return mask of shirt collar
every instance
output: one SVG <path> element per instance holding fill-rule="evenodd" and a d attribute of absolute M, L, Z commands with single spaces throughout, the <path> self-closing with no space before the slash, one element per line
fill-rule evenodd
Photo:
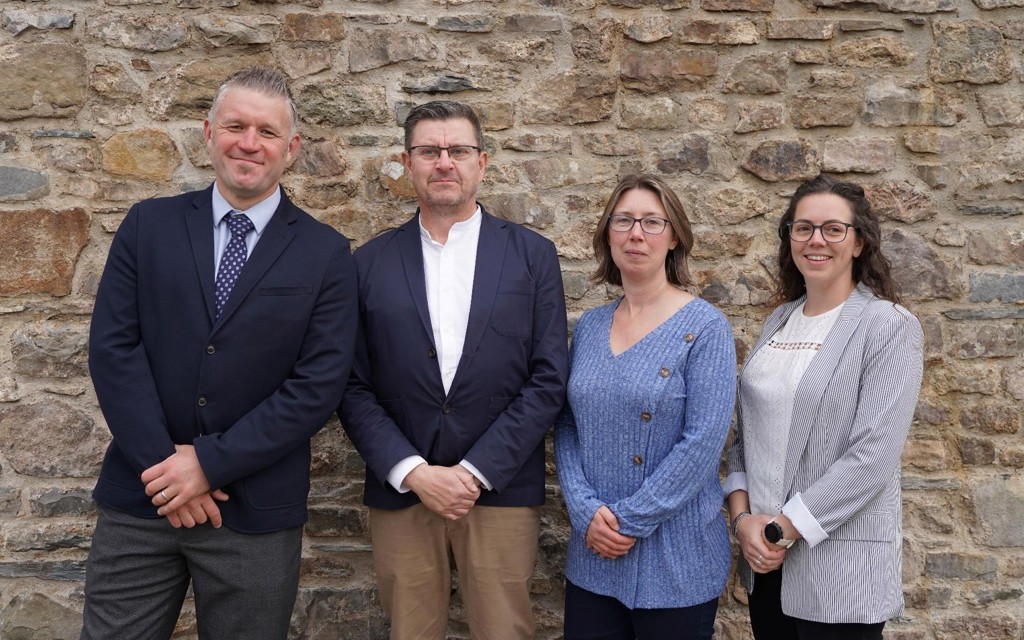
<path fill-rule="evenodd" d="M 474 213 L 469 219 L 453 224 L 448 233 L 448 240 L 457 240 L 462 237 L 479 231 L 482 220 L 481 208 L 478 204 Z M 430 235 L 423 225 L 421 217 L 417 215 L 421 238 L 431 243 L 438 244 Z"/>
<path fill-rule="evenodd" d="M 282 199 L 280 185 L 267 198 L 246 210 L 238 212 L 247 215 L 254 226 L 257 236 L 260 236 L 279 206 Z M 212 201 L 214 226 L 219 225 L 223 218 L 231 212 L 236 210 L 228 203 L 219 190 L 216 181 L 213 186 Z"/>

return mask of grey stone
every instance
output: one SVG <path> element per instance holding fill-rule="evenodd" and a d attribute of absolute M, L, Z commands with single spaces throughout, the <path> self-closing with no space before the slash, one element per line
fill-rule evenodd
<path fill-rule="evenodd" d="M 854 138 L 830 138 L 823 143 L 822 162 L 823 171 L 842 173 L 877 173 L 890 170 L 895 165 L 895 152 L 891 140 L 883 138 L 875 138 L 858 137 Z"/>
<path fill-rule="evenodd" d="M 335 144 L 329 141 L 321 140 L 307 140 L 303 141 L 298 155 L 292 167 L 292 171 L 297 174 L 321 177 L 335 177 L 343 175 L 348 170 L 348 163 L 341 157 Z"/>
<path fill-rule="evenodd" d="M 0 611 L 0 636 L 14 640 L 77 640 L 81 630 L 81 613 L 62 604 L 40 593 L 18 593 Z"/>
<path fill-rule="evenodd" d="M 988 215 L 1002 217 L 1008 217 L 1024 215 L 1024 200 L 982 199 L 978 200 L 956 201 L 957 212 L 968 215 Z"/>
<path fill-rule="evenodd" d="M 300 589 L 296 604 L 296 621 L 305 628 L 304 636 L 312 640 L 328 640 L 334 638 L 346 638 L 352 640 L 375 640 L 388 636 L 388 625 L 383 613 L 376 588 L 370 585 L 356 588 L 341 589 L 324 587 L 306 588 Z"/>
<path fill-rule="evenodd" d="M 744 18 L 737 18 L 728 20 L 716 20 L 698 19 L 686 20 L 674 26 L 675 37 L 684 42 L 690 44 L 750 45 L 757 44 L 761 38 L 757 25 L 751 20 Z"/>
<path fill-rule="evenodd" d="M 92 488 L 71 489 L 56 487 L 42 490 L 33 490 L 29 498 L 30 514 L 37 517 L 90 516 L 96 513 L 96 504 L 92 499 Z"/>
<path fill-rule="evenodd" d="M 93 521 L 41 519 L 20 519 L 5 525 L 4 536 L 4 547 L 10 551 L 23 552 L 31 552 L 40 551 L 51 552 L 63 549 L 88 549 L 94 528 Z"/>
<path fill-rule="evenodd" d="M 955 177 L 952 171 L 949 167 L 939 165 L 921 164 L 915 164 L 914 169 L 919 178 L 929 186 L 934 189 L 939 190 L 948 186 L 955 181 Z"/>
<path fill-rule="evenodd" d="M 38 199 L 49 194 L 50 190 L 49 180 L 46 174 L 24 168 L 5 166 L 0 166 L 0 200 L 7 201 L 25 201 Z"/>
<path fill-rule="evenodd" d="M 117 13 L 98 13 L 88 24 L 88 33 L 95 36 L 111 47 L 154 53 L 173 50 L 182 47 L 188 40 L 188 27 L 184 18 L 170 15 L 148 15 Z"/>
<path fill-rule="evenodd" d="M 982 91 L 978 93 L 978 105 L 986 125 L 997 127 L 1024 127 L 1024 97 L 1015 87 L 1013 90 L 1000 89 L 995 91 Z"/>
<path fill-rule="evenodd" d="M 524 124 L 560 124 L 571 125 L 602 121 L 610 119 L 618 86 L 615 77 L 610 74 L 572 70 L 558 75 L 524 95 L 517 110 Z"/>
<path fill-rule="evenodd" d="M 1001 301 L 1007 303 L 1019 303 L 1024 302 L 1024 275 L 1020 274 L 972 273 L 969 279 L 970 285 L 970 301 L 975 302 L 986 302 Z"/>
<path fill-rule="evenodd" d="M 1001 477 L 996 477 L 979 483 L 973 487 L 972 496 L 976 513 L 987 534 L 986 544 L 997 547 L 1024 547 L 1024 529 L 1020 526 L 1024 519 L 1024 477 L 1019 474 L 1009 474 Z"/>
<path fill-rule="evenodd" d="M 968 638 L 974 640 L 1016 640 L 1020 638 L 1021 628 L 1021 620 L 1006 614 L 988 613 L 982 614 L 973 613 L 966 615 L 960 615 L 939 619 L 933 622 L 932 627 L 935 631 L 935 638 Z"/>
<path fill-rule="evenodd" d="M 695 212 L 691 212 L 691 219 L 696 219 L 702 222 L 718 225 L 732 225 L 739 224 L 747 220 L 768 214 L 772 209 L 772 204 L 770 200 L 763 197 L 761 193 L 754 190 L 726 187 L 706 194 L 702 204 Z"/>
<path fill-rule="evenodd" d="M 406 78 L 402 82 L 402 89 L 409 93 L 455 93 L 478 88 L 472 79 L 448 73 L 439 73 L 432 75 Z"/>
<path fill-rule="evenodd" d="M 528 160 L 523 163 L 523 167 L 531 183 L 542 189 L 554 189 L 567 186 L 582 184 L 600 184 L 614 177 L 606 166 L 590 163 L 583 164 L 572 158 L 561 158 L 549 157 Z"/>
<path fill-rule="evenodd" d="M 1024 594 L 1024 590 L 1017 588 L 982 588 L 974 591 L 970 594 L 969 601 L 973 606 L 980 607 L 985 607 L 991 604 L 1011 600 L 1020 600 Z"/>
<path fill-rule="evenodd" d="M 817 19 L 776 19 L 767 21 L 767 37 L 771 40 L 791 39 L 806 40 L 828 40 L 833 37 L 834 29 L 834 21 Z"/>
<path fill-rule="evenodd" d="M 449 15 L 438 18 L 434 24 L 434 28 L 439 31 L 476 33 L 489 33 L 494 30 L 495 21 L 493 17 L 486 15 Z"/>
<path fill-rule="evenodd" d="M 967 245 L 967 235 L 966 230 L 961 226 L 956 224 L 946 223 L 939 226 L 936 230 L 933 240 L 937 245 L 944 246 L 962 247 Z"/>
<path fill-rule="evenodd" d="M 974 431 L 986 435 L 1013 434 L 1020 431 L 1022 414 L 1016 405 L 999 404 L 991 402 L 978 402 L 962 409 L 960 420 L 960 425 L 963 429 Z M 995 393 L 996 382 L 994 376 L 991 381 L 992 393 Z M 968 394 L 973 390 L 966 387 L 957 390 Z"/>
<path fill-rule="evenodd" d="M 895 127 L 908 125 L 923 126 L 955 126 L 963 115 L 962 108 L 955 99 L 943 92 L 937 92 L 930 88 L 905 88 L 897 86 L 892 80 L 884 80 L 868 86 L 865 99 L 863 121 L 868 124 L 881 127 Z"/>
<path fill-rule="evenodd" d="M 596 155 L 607 156 L 635 156 L 643 150 L 644 146 L 639 135 L 632 133 L 612 133 L 586 132 L 581 137 L 581 144 L 587 151 Z"/>
<path fill-rule="evenodd" d="M 49 580 L 83 582 L 85 577 L 85 560 L 51 560 L 39 561 L 35 560 L 21 561 L 11 561 L 5 560 L 0 562 L 0 578 L 10 579 L 15 578 L 39 578 Z"/>
<path fill-rule="evenodd" d="M 935 44 L 929 62 L 929 73 L 932 80 L 942 83 L 961 82 L 976 84 L 1002 83 L 1009 81 L 1013 74 L 1013 60 L 1011 51 L 995 24 L 974 20 L 955 21 L 937 21 L 932 25 Z"/>
<path fill-rule="evenodd" d="M 660 153 L 660 159 L 657 165 L 658 171 L 671 174 L 687 171 L 695 175 L 701 175 L 708 169 L 710 162 L 708 150 L 709 146 L 709 137 L 699 134 L 688 134 L 666 146 Z"/>
<path fill-rule="evenodd" d="M 528 152 L 563 152 L 568 153 L 571 149 L 571 139 L 565 135 L 550 133 L 525 133 L 520 135 L 508 138 L 502 143 L 502 148 Z"/>
<path fill-rule="evenodd" d="M 961 489 L 961 482 L 955 478 L 923 478 L 911 476 L 904 476 L 901 480 L 901 486 L 903 490 L 908 491 L 915 491 L 913 490 L 926 491 L 945 492 L 958 491 Z"/>
<path fill-rule="evenodd" d="M 350 87 L 338 87 L 324 82 L 306 86 L 296 98 L 302 119 L 310 123 L 341 127 L 360 125 L 370 123 L 384 124 L 388 122 L 384 86 Z"/>
<path fill-rule="evenodd" d="M 9 516 L 13 517 L 17 515 L 20 508 L 20 491 L 13 487 L 4 487 L 0 486 L 0 515 Z"/>
<path fill-rule="evenodd" d="M 487 198 L 488 211 L 500 218 L 519 224 L 523 224 L 542 229 L 550 227 L 555 222 L 555 213 L 552 208 L 545 205 L 535 193 L 531 192 L 524 192 L 489 194 Z"/>
<path fill-rule="evenodd" d="M 0 132 L 0 153 L 7 153 L 16 149 L 17 145 L 17 137 L 13 132 Z"/>
<path fill-rule="evenodd" d="M 951 131 L 931 129 L 918 129 L 908 131 L 903 134 L 904 143 L 908 149 L 917 153 L 948 155 L 972 154 L 989 150 L 993 145 L 993 139 L 985 134 L 962 131 Z"/>
<path fill-rule="evenodd" d="M 0 405 L 0 448 L 13 469 L 20 474 L 38 477 L 95 477 L 98 473 L 103 453 L 110 438 L 105 428 L 97 426 L 92 418 L 82 411 L 60 400 L 51 400 L 45 403 Z"/>
<path fill-rule="evenodd" d="M 87 353 L 88 328 L 84 323 L 63 321 L 57 322 L 48 320 L 27 323 L 13 333 L 11 340 L 12 344 L 11 351 L 16 372 L 25 376 L 63 378 L 88 376 Z"/>
<path fill-rule="evenodd" d="M 62 138 L 89 139 L 96 137 L 92 131 L 82 130 L 54 129 L 38 129 L 32 131 L 30 135 L 33 138 Z"/>
<path fill-rule="evenodd" d="M 962 324 L 953 341 L 951 352 L 954 356 L 961 359 L 1003 357 L 1017 357 L 1024 351 L 1024 328 L 1010 324 L 980 323 Z M 975 318 L 965 314 L 958 319 L 972 320 L 976 319 L 985 320 L 985 317 Z M 1006 319 L 1006 315 L 1001 314 L 991 319 L 995 320 Z M 958 320 L 956 316 L 946 313 L 947 317 Z"/>
<path fill-rule="evenodd" d="M 369 535 L 362 516 L 363 511 L 359 506 L 319 505 L 309 507 L 309 518 L 305 525 L 305 532 L 308 536 L 319 537 L 351 537 L 360 538 Z"/>
<path fill-rule="evenodd" d="M 785 111 L 783 105 L 771 103 L 741 102 L 739 106 L 739 118 L 734 129 L 734 133 L 746 133 L 774 129 L 782 126 L 785 120 Z"/>
<path fill-rule="evenodd" d="M 904 296 L 912 300 L 926 300 L 939 298 L 956 299 L 961 288 L 951 275 L 949 269 L 932 248 L 919 236 L 897 228 L 884 235 L 883 244 L 885 254 L 891 260 L 893 277 L 900 286 Z"/>
<path fill-rule="evenodd" d="M 8 8 L 3 10 L 0 20 L 0 26 L 7 31 L 17 36 L 28 29 L 46 30 L 51 29 L 69 29 L 73 27 L 75 19 L 75 12 L 63 10 L 32 10 L 26 9 Z"/>
<path fill-rule="evenodd" d="M 979 580 L 992 583 L 996 577 L 997 565 L 995 556 L 969 553 L 949 552 L 927 553 L 925 568 L 926 575 L 935 577 L 958 580 Z"/>
<path fill-rule="evenodd" d="M 667 96 L 625 96 L 622 101 L 620 112 L 621 119 L 620 126 L 626 129 L 661 130 L 674 129 L 685 117 L 683 107 Z"/>
<path fill-rule="evenodd" d="M 786 89 L 789 58 L 785 53 L 749 56 L 741 60 L 731 68 L 726 78 L 723 88 L 723 93 L 757 94 L 761 95 L 778 93 Z"/>
<path fill-rule="evenodd" d="M 765 181 L 772 182 L 795 180 L 804 180 L 817 176 L 821 169 L 817 152 L 810 143 L 802 140 L 776 140 L 763 142 L 750 151 L 741 166 Z"/>
<path fill-rule="evenodd" d="M 274 17 L 262 15 L 253 16 L 201 14 L 194 18 L 194 24 L 205 39 L 216 47 L 222 47 L 236 45 L 266 44 L 273 42 L 276 31 L 280 25 L 280 21 Z"/>
<path fill-rule="evenodd" d="M 378 30 L 354 29 L 348 38 L 349 58 L 349 70 L 357 73 L 408 60 L 430 61 L 437 58 L 438 50 L 434 43 L 423 34 L 393 30 Z"/>
<path fill-rule="evenodd" d="M 845 19 L 839 21 L 839 30 L 842 32 L 858 32 L 878 30 L 903 32 L 905 27 L 897 23 L 894 23 L 883 20 L 871 19 Z"/>
<path fill-rule="evenodd" d="M 955 0 L 812 0 L 813 6 L 827 8 L 851 8 L 863 10 L 864 7 L 874 7 L 878 10 L 897 13 L 913 13 L 926 14 L 956 11 L 958 6 Z"/>
<path fill-rule="evenodd" d="M 706 11 L 737 11 L 760 12 L 769 12 L 773 10 L 774 6 L 774 0 L 700 0 L 700 8 Z"/>
<path fill-rule="evenodd" d="M 1024 309 L 1005 308 L 985 309 L 980 309 L 973 307 L 964 309 L 950 309 L 943 312 L 944 316 L 952 320 L 1001 320 L 1024 319 Z M 987 335 L 996 335 L 991 331 L 987 331 Z"/>
<path fill-rule="evenodd" d="M 534 33 L 542 32 L 557 33 L 562 32 L 563 26 L 563 21 L 562 17 L 557 15 L 535 14 L 517 14 L 504 17 L 504 30 L 511 32 Z"/>
<path fill-rule="evenodd" d="M 630 39 L 642 43 L 652 43 L 672 37 L 673 32 L 669 18 L 661 15 L 643 16 L 631 19 L 624 25 L 623 33 Z"/>

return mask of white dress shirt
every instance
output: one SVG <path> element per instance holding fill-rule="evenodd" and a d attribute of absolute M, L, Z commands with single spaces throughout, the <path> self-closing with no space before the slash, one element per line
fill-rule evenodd
<path fill-rule="evenodd" d="M 420 230 L 427 300 L 437 359 L 445 392 L 449 392 L 462 356 L 471 306 L 478 244 L 482 218 L 479 206 L 469 219 L 454 224 L 448 232 L 447 241 L 443 244 L 434 240 L 420 222 Z M 402 494 L 410 490 L 403 485 L 406 475 L 426 460 L 417 454 L 404 459 L 395 465 L 388 474 L 387 481 Z M 489 491 L 493 487 L 477 468 L 465 460 L 459 463 L 472 473 Z"/>
<path fill-rule="evenodd" d="M 281 191 L 279 187 L 268 197 L 247 210 L 241 211 L 233 208 L 226 200 L 220 192 L 215 181 L 212 194 L 212 200 L 214 239 L 214 257 L 215 277 L 219 266 L 220 260 L 231 238 L 231 231 L 225 219 L 232 211 L 246 214 L 254 226 L 254 230 L 246 236 L 247 257 L 251 255 L 254 248 L 270 220 L 276 211 L 281 201 Z"/>

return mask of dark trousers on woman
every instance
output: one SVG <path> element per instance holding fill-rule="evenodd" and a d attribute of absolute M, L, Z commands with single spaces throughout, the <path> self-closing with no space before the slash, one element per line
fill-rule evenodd
<path fill-rule="evenodd" d="M 872 624 L 844 623 L 820 623 L 792 617 L 783 613 L 781 601 L 782 569 L 765 574 L 756 574 L 753 591 L 748 599 L 751 624 L 755 640 L 882 640 L 884 622 Z"/>
<path fill-rule="evenodd" d="M 564 640 L 710 640 L 713 635 L 718 603 L 717 598 L 701 604 L 680 608 L 646 609 L 630 609 L 615 598 L 596 594 L 566 581 Z"/>

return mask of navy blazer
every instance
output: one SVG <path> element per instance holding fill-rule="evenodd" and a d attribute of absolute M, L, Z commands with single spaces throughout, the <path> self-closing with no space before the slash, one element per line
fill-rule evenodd
<path fill-rule="evenodd" d="M 192 444 L 211 486 L 223 489 L 231 498 L 219 504 L 226 526 L 242 532 L 264 532 L 300 525 L 306 520 L 311 436 L 325 424 L 341 397 L 351 365 L 356 329 L 355 269 L 346 238 L 297 208 L 285 195 L 242 270 L 220 318 L 215 320 L 212 186 L 207 190 L 140 202 L 131 209 L 114 238 L 96 298 L 89 343 L 89 365 L 100 406 L 113 437 L 93 496 L 102 505 L 142 517 L 158 517 L 139 477 L 144 470 L 175 453 L 174 444 Z"/>
<path fill-rule="evenodd" d="M 399 493 L 385 481 L 388 473 L 402 459 L 419 454 L 431 464 L 451 466 L 467 459 L 490 481 L 495 491 L 483 491 L 476 504 L 492 506 L 530 506 L 544 503 L 544 436 L 563 405 L 568 368 L 566 314 L 559 262 L 553 243 L 534 232 L 483 213 L 467 332 L 462 356 L 448 394 L 444 390 L 435 348 L 426 295 L 418 212 L 410 221 L 371 240 L 355 252 L 359 284 L 360 337 L 351 378 L 339 411 L 345 429 L 367 464 L 364 502 L 371 507 L 396 510 L 419 502 L 414 492 Z"/>

